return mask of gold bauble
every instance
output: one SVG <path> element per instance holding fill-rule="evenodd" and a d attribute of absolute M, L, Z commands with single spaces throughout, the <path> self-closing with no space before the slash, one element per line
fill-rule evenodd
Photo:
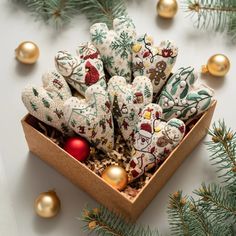
<path fill-rule="evenodd" d="M 37 45 L 33 42 L 29 41 L 24 41 L 26 42 L 22 42 L 15 50 L 16 59 L 25 64 L 32 64 L 36 62 L 39 56 L 39 49 Z"/>
<path fill-rule="evenodd" d="M 209 58 L 207 65 L 206 65 L 202 67 L 202 73 L 206 73 L 208 72 L 212 75 L 218 77 L 224 77 L 228 72 L 230 68 L 230 62 L 226 55 L 220 54 L 216 54 Z"/>
<path fill-rule="evenodd" d="M 156 7 L 158 15 L 161 17 L 169 19 L 173 18 L 176 14 L 178 9 L 178 5 L 176 0 L 159 0 L 157 4 L 157 7 Z"/>
<path fill-rule="evenodd" d="M 118 190 L 122 190 L 127 186 L 128 180 L 128 176 L 126 172 L 123 168 L 119 166 L 111 165 L 104 170 L 102 174 L 102 178 L 109 184 L 113 187 Z"/>
<path fill-rule="evenodd" d="M 48 192 L 44 192 L 39 195 L 35 201 L 34 207 L 37 214 L 39 216 L 43 218 L 51 218 L 57 215 L 60 209 L 60 201 L 55 191 L 48 191 Z"/>

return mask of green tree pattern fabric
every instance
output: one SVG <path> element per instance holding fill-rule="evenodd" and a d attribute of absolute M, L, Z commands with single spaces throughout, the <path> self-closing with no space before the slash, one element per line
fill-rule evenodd
<path fill-rule="evenodd" d="M 32 86 L 34 85 L 28 85 L 22 92 L 22 100 L 29 113 L 41 121 L 55 128 L 60 131 L 66 135 L 72 135 L 73 133 L 72 129 L 69 128 L 64 118 L 63 110 L 63 105 L 66 100 L 72 96 L 71 91 L 68 85 L 65 80 L 61 75 L 54 71 L 44 74 L 42 79 L 43 85 L 42 87 Z"/>
<path fill-rule="evenodd" d="M 126 17 L 122 17 L 114 19 L 113 24 L 113 29 L 109 30 L 106 24 L 102 23 L 97 23 L 91 26 L 90 30 L 91 40 L 92 42 L 99 51 L 104 62 L 105 67 L 111 76 L 121 76 L 125 77 L 128 82 L 130 83 L 132 74 L 131 70 L 132 60 L 132 46 L 135 40 L 136 34 L 134 25 L 130 18 Z"/>

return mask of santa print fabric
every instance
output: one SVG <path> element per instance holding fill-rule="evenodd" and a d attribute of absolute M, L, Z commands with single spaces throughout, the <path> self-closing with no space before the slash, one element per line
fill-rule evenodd
<path fill-rule="evenodd" d="M 134 137 L 134 143 L 135 153 L 132 157 L 130 163 L 130 171 L 131 175 L 134 179 L 140 176 L 148 170 L 164 161 L 165 159 L 181 140 L 184 136 L 185 132 L 185 124 L 181 120 L 174 118 L 166 122 L 162 121 L 160 118 L 162 115 L 162 108 L 158 105 L 152 103 L 146 106 L 145 106 L 141 113 Z"/>
<path fill-rule="evenodd" d="M 127 144 L 130 149 L 132 148 L 134 132 L 135 125 L 137 124 L 140 112 L 141 112 L 144 106 L 152 102 L 153 94 L 152 85 L 150 81 L 147 77 L 143 76 L 139 76 L 135 78 L 131 85 L 127 83 L 124 77 L 115 76 L 110 79 L 108 86 L 108 92 L 110 96 L 111 100 L 111 104 L 113 104 L 113 116 L 117 121 L 123 137 Z"/>

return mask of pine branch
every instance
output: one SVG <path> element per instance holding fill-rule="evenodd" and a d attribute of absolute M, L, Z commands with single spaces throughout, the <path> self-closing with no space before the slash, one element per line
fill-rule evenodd
<path fill-rule="evenodd" d="M 186 235 L 190 235 L 190 229 L 188 223 L 189 208 L 189 204 L 186 198 L 187 197 L 183 197 L 182 192 L 183 191 L 179 191 L 171 195 L 169 195 L 170 200 L 168 209 L 167 213 L 168 212 L 169 223 L 171 230 L 174 233 L 172 234 L 178 236 Z"/>
<path fill-rule="evenodd" d="M 236 40 L 236 0 L 223 0 L 225 1 L 217 0 L 185 0 L 183 7 L 191 18 L 197 18 L 194 24 L 197 28 L 204 29 L 211 29 L 217 32 L 222 32 L 227 31 L 228 34 L 232 36 L 233 40 Z"/>
<path fill-rule="evenodd" d="M 203 213 L 211 219 L 213 225 L 219 222 L 232 222 L 234 225 L 236 222 L 236 201 L 235 194 L 228 190 L 227 187 L 222 187 L 216 184 L 212 184 L 207 186 L 206 184 L 202 184 L 202 187 L 198 190 L 194 191 L 194 193 L 200 197 L 200 201 L 198 201 L 198 206 L 202 208 Z"/>
<path fill-rule="evenodd" d="M 170 203 L 168 209 L 169 223 L 172 235 L 191 236 L 195 235 L 198 236 L 207 236 L 211 235 L 215 236 L 220 235 L 232 235 L 232 228 L 235 223 L 235 198 L 231 192 L 230 196 L 225 193 L 228 192 L 216 185 L 212 187 L 205 192 L 204 196 L 200 195 L 203 191 L 202 188 L 200 194 L 196 190 L 195 193 L 201 198 L 196 201 L 192 198 L 183 197 L 182 193 L 183 192 L 179 191 L 170 196 Z M 230 200 L 230 203 L 226 202 Z"/>
<path fill-rule="evenodd" d="M 71 21 L 72 17 L 80 13 L 85 14 L 85 15 L 92 24 L 94 23 L 101 22 L 106 23 L 109 27 L 113 27 L 112 26 L 113 19 L 122 15 L 126 15 L 126 9 L 125 0 L 12 0 L 25 5 L 36 17 L 36 19 L 43 19 L 47 23 L 56 25 L 56 27 L 60 27 L 65 24 Z"/>
<path fill-rule="evenodd" d="M 103 207 L 99 208 L 90 209 L 88 208 L 84 209 L 83 213 L 82 214 L 81 219 L 85 224 L 83 228 L 85 232 L 94 232 L 99 236 L 157 236 L 159 235 L 157 230 L 151 231 L 148 226 L 147 228 L 141 226 L 137 226 L 133 224 L 128 223 L 121 217 Z"/>
<path fill-rule="evenodd" d="M 227 128 L 224 121 L 219 121 L 218 124 L 214 123 L 213 125 L 213 129 L 208 131 L 210 132 L 209 133 L 212 137 L 212 141 L 206 143 L 211 154 L 210 157 L 213 162 L 214 165 L 217 165 L 220 176 L 218 176 L 222 178 L 224 182 L 231 190 L 232 191 L 236 193 L 236 152 L 235 147 L 236 149 L 236 133 L 234 133 L 231 129 Z"/>
<path fill-rule="evenodd" d="M 227 221 L 221 220 L 214 214 L 212 214 L 206 211 L 204 207 L 202 207 L 202 198 L 198 199 L 197 201 L 192 198 L 190 200 L 190 208 L 188 221 L 190 230 L 190 234 L 188 235 L 204 236 L 208 236 L 210 235 L 214 236 L 223 235 L 232 235 L 232 221 Z"/>
<path fill-rule="evenodd" d="M 89 20 L 92 24 L 95 23 L 101 22 L 106 23 L 111 29 L 113 21 L 113 20 L 118 17 L 124 15 L 126 15 L 126 9 L 125 0 L 82 0 L 78 1 L 78 8 L 80 12 L 84 13 Z"/>

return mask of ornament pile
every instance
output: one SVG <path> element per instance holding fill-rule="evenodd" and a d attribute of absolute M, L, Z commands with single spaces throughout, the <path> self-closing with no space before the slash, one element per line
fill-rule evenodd
<path fill-rule="evenodd" d="M 183 139 L 186 129 L 186 123 L 197 118 L 209 108 L 214 101 L 213 90 L 197 82 L 197 76 L 192 67 L 182 67 L 172 75 L 171 74 L 178 55 L 178 48 L 173 42 L 166 40 L 155 46 L 152 36 L 145 34 L 137 37 L 134 25 L 128 17 L 121 17 L 114 20 L 113 29 L 109 30 L 105 23 L 99 23 L 92 25 L 90 30 L 91 42 L 80 45 L 77 50 L 77 55 L 73 55 L 65 51 L 59 51 L 55 57 L 56 71 L 52 71 L 43 76 L 43 87 L 27 86 L 22 93 L 22 99 L 30 114 L 48 125 L 53 127 L 61 132 L 65 138 L 64 149 L 78 161 L 82 162 L 101 177 L 114 188 L 134 196 L 137 192 L 137 188 L 144 185 L 140 181 L 146 182 L 150 177 L 150 171 L 154 171 L 162 164 L 172 151 Z"/>

